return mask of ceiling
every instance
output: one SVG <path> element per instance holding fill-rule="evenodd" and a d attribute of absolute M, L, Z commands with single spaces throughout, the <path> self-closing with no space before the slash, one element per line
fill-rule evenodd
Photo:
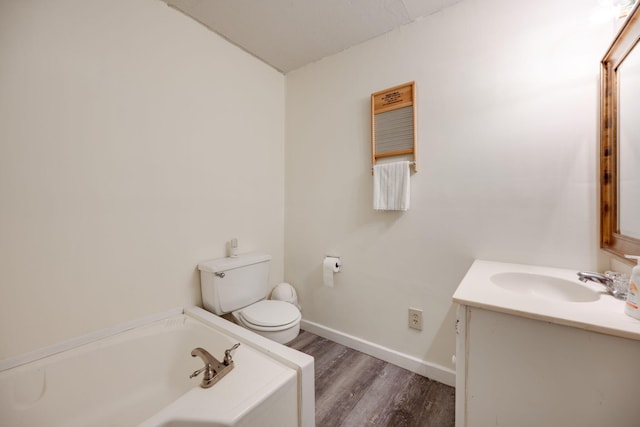
<path fill-rule="evenodd" d="M 438 11 L 462 0 L 162 0 L 201 23 L 236 45 L 280 71 L 286 73 L 341 51 Z"/>

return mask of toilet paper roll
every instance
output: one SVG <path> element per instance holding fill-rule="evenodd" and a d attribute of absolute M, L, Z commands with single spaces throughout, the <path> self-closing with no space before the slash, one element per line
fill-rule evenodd
<path fill-rule="evenodd" d="M 323 264 L 323 282 L 324 286 L 330 287 L 334 287 L 334 273 L 340 272 L 340 259 L 335 257 L 325 257 Z"/>

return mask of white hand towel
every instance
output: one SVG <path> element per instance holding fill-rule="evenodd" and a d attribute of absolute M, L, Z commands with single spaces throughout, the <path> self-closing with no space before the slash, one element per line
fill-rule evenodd
<path fill-rule="evenodd" d="M 399 161 L 401 162 L 385 163 L 374 166 L 374 181 L 373 204 L 375 210 L 396 210 L 405 211 L 409 209 L 410 205 L 410 161 Z"/>

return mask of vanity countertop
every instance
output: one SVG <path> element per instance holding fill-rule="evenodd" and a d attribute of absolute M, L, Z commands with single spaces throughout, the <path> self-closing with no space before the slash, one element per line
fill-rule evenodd
<path fill-rule="evenodd" d="M 453 301 L 460 304 L 553 323 L 640 341 L 640 322 L 624 313 L 625 302 L 609 295 L 602 286 L 591 282 L 583 283 L 578 280 L 576 270 L 476 260 L 470 268 L 453 295 Z M 519 273 L 548 276 L 569 281 L 594 291 L 600 296 L 593 301 L 577 302 L 554 300 L 534 295 L 522 294 L 503 289 L 492 281 L 490 277 L 501 273 Z"/>

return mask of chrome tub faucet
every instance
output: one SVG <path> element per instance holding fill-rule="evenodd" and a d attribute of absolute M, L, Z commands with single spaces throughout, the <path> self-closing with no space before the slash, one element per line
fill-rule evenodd
<path fill-rule="evenodd" d="M 191 357 L 200 357 L 206 365 L 204 367 L 193 372 L 189 378 L 193 378 L 204 372 L 204 374 L 200 386 L 203 388 L 210 388 L 229 372 L 233 369 L 234 363 L 231 356 L 231 352 L 239 347 L 240 343 L 236 343 L 232 348 L 226 349 L 223 362 L 218 361 L 217 359 L 206 350 L 200 347 L 193 349 L 191 353 Z"/>

